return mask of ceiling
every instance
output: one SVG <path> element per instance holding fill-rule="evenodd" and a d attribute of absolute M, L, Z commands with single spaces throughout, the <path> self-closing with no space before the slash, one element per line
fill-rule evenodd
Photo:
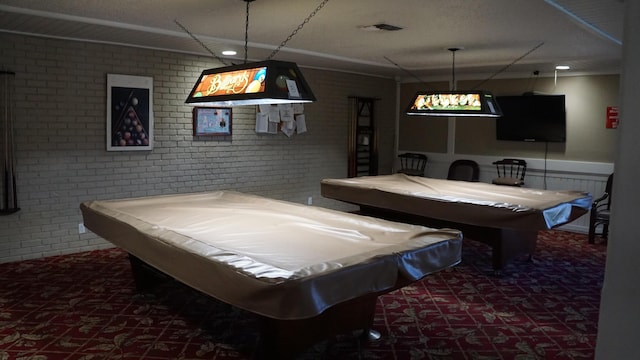
<path fill-rule="evenodd" d="M 405 81 L 431 81 L 451 78 L 453 68 L 458 78 L 485 76 L 489 78 L 530 76 L 537 70 L 541 76 L 553 76 L 557 64 L 571 65 L 570 74 L 608 74 L 621 72 L 624 4 L 622 0 L 330 0 L 286 42 L 288 37 L 322 4 L 322 0 L 258 0 L 248 3 L 242 0 L 57 0 L 0 0 L 0 32 L 23 34 L 151 48 L 211 56 L 211 67 L 219 66 L 218 56 L 228 65 L 244 62 L 245 33 L 248 37 L 247 61 L 272 59 L 298 62 L 299 67 L 312 67 L 399 78 Z M 371 25 L 386 24 L 402 28 L 396 31 L 379 30 Z M 232 57 L 221 56 L 221 50 L 234 49 L 238 54 Z M 249 7 L 248 33 L 245 31 L 247 3 Z M 455 67 L 453 53 L 447 50 L 453 47 L 462 49 L 455 53 Z M 273 53 L 284 40 L 284 46 Z"/>

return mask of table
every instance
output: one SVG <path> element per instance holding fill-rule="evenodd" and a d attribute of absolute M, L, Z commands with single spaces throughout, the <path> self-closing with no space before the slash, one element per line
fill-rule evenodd
<path fill-rule="evenodd" d="M 462 236 L 458 230 L 441 230 L 372 218 L 230 191 L 216 191 L 127 199 L 83 202 L 80 206 L 86 227 L 98 235 L 129 252 L 137 286 L 142 290 L 162 273 L 217 299 L 256 314 L 261 320 L 261 350 L 267 358 L 287 358 L 325 337 L 351 330 L 370 329 L 378 296 L 399 288 L 430 274 L 460 263 Z"/>
<path fill-rule="evenodd" d="M 362 214 L 398 221 L 436 227 L 450 227 L 462 230 L 465 237 L 488 244 L 492 249 L 492 267 L 497 274 L 501 273 L 506 264 L 521 255 L 532 255 L 535 249 L 538 230 L 553 228 L 574 220 L 589 210 L 592 199 L 590 194 L 580 191 L 556 191 L 495 185 L 484 183 L 437 179 L 398 174 L 339 179 L 325 179 L 321 181 L 321 196 L 358 205 Z"/>

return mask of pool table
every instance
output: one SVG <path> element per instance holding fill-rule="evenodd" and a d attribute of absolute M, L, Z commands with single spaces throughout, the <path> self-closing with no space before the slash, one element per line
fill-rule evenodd
<path fill-rule="evenodd" d="M 480 241 L 490 246 L 492 250 L 492 266 L 495 273 L 500 274 L 509 262 L 522 255 L 532 255 L 535 250 L 538 231 L 557 227 L 572 221 L 588 212 L 592 199 L 591 195 L 582 191 L 556 191 L 498 185 L 484 183 L 439 179 L 399 174 L 336 179 L 325 179 L 321 181 L 321 193 L 324 197 L 358 205 L 362 214 L 398 221 L 436 227 L 448 227 L 461 230 L 465 238 Z"/>
<path fill-rule="evenodd" d="M 221 301 L 256 314 L 262 320 L 260 351 L 267 358 L 290 358 L 312 344 L 329 336 L 354 330 L 370 330 L 378 296 L 402 287 L 431 274 L 458 264 L 461 258 L 462 235 L 459 231 L 399 223 L 232 191 L 205 192 L 124 199 L 85 201 L 80 206 L 84 222 L 88 229 L 129 253 L 137 287 L 143 289 L 160 276 L 168 276 Z"/>

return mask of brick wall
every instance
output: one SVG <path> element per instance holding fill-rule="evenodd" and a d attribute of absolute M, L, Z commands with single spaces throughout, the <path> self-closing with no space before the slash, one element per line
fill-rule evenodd
<path fill-rule="evenodd" d="M 313 197 L 313 204 L 338 209 L 349 209 L 344 204 L 321 198 L 319 182 L 324 177 L 345 177 L 347 173 L 348 96 L 376 97 L 376 116 L 380 131 L 380 173 L 390 173 L 394 160 L 396 82 L 390 79 L 312 69 L 301 69 L 319 101 L 305 106 L 308 132 L 294 136 L 255 134 L 255 107 L 233 107 L 233 136 L 218 138 L 193 138 L 191 107 L 183 103 L 202 69 L 218 66 L 211 58 L 137 48 L 5 34 L 0 34 L 0 67 L 16 72 L 16 128 L 18 201 L 21 210 L 13 215 L 0 217 L 0 263 L 108 247 L 109 243 L 89 232 L 79 235 L 78 226 L 82 221 L 79 206 L 82 201 L 225 189 L 232 189 L 305 204 L 309 196 Z M 154 149 L 150 151 L 106 152 L 106 77 L 108 73 L 154 77 Z"/>

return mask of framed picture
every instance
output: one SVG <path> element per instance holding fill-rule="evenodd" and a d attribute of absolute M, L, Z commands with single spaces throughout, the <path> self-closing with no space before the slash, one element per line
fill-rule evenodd
<path fill-rule="evenodd" d="M 232 108 L 195 107 L 193 110 L 193 136 L 220 136 L 231 135 L 232 115 Z"/>
<path fill-rule="evenodd" d="M 136 151 L 153 149 L 153 106 L 152 102 L 153 96 L 153 78 L 127 75 L 107 74 L 107 100 L 106 137 L 107 151 Z"/>

